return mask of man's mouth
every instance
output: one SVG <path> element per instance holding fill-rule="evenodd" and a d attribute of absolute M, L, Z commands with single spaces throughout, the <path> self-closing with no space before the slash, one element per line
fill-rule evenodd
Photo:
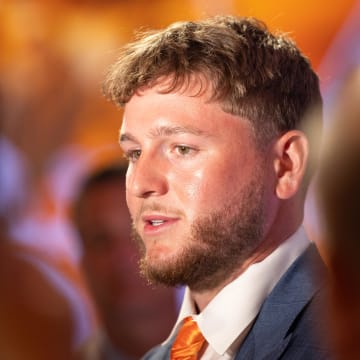
<path fill-rule="evenodd" d="M 150 220 L 149 222 L 151 225 L 156 227 L 157 226 L 163 225 L 162 224 L 166 221 L 162 220 Z"/>
<path fill-rule="evenodd" d="M 177 217 L 173 217 L 165 216 L 157 214 L 158 215 L 146 215 L 142 217 L 143 225 L 144 223 L 144 228 L 145 232 L 155 230 L 153 231 L 167 228 L 177 222 L 180 219 Z"/>

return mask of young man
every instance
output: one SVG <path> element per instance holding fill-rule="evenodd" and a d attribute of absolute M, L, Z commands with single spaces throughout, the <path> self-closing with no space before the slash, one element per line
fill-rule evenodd
<path fill-rule="evenodd" d="M 120 136 L 120 144 L 129 161 L 126 190 L 135 236 L 143 253 L 140 269 L 150 281 L 170 286 L 187 285 L 184 300 L 177 322 L 168 340 L 145 355 L 145 359 L 326 359 L 329 351 L 318 335 L 316 327 L 321 319 L 318 309 L 321 305 L 324 268 L 315 246 L 310 244 L 302 227 L 304 201 L 308 179 L 309 139 L 301 129 L 306 111 L 321 104 L 318 79 L 308 61 L 287 36 L 271 34 L 264 24 L 254 19 L 223 16 L 202 21 L 176 23 L 164 30 L 145 34 L 135 42 L 128 45 L 110 71 L 105 84 L 105 91 L 114 102 L 125 107 Z M 197 345 L 184 340 L 182 328 L 192 327 L 197 324 Z M 178 355 L 179 342 L 184 342 L 185 348 L 180 350 L 185 356 Z"/>

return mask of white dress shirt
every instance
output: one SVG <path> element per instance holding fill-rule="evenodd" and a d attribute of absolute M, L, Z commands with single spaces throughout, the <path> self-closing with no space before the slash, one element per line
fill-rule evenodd
<path fill-rule="evenodd" d="M 237 278 L 222 289 L 211 301 L 200 314 L 196 314 L 195 304 L 191 297 L 190 288 L 185 289 L 184 298 L 177 321 L 166 343 L 170 340 L 171 336 L 177 331 L 183 319 L 191 314 L 197 323 L 208 344 L 201 360 L 212 360 L 223 359 L 230 360 L 234 358 L 237 351 L 254 321 L 264 301 L 277 283 L 296 258 L 301 255 L 310 243 L 302 226 L 297 231 L 262 261 L 251 265 Z"/>

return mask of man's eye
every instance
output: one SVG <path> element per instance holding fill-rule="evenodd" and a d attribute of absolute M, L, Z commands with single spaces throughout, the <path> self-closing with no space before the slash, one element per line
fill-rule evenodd
<path fill-rule="evenodd" d="M 139 159 L 141 154 L 141 150 L 133 150 L 126 152 L 125 157 L 126 155 L 126 157 L 130 162 L 134 162 L 138 160 Z"/>
<path fill-rule="evenodd" d="M 188 155 L 193 149 L 191 147 L 184 145 L 177 145 L 176 148 L 177 152 L 181 155 Z"/>

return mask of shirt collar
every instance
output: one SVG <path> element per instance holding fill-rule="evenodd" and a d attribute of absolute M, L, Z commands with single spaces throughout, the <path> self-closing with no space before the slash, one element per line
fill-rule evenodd
<path fill-rule="evenodd" d="M 302 226 L 298 230 L 261 262 L 253 264 L 237 278 L 226 286 L 218 293 L 201 313 L 197 315 L 194 302 L 193 302 L 189 288 L 185 288 L 184 298 L 177 321 L 167 341 L 175 334 L 183 319 L 187 316 L 192 315 L 197 322 L 202 333 L 211 347 L 219 354 L 224 354 L 238 337 L 249 325 L 254 319 L 258 313 L 262 304 L 281 277 L 297 257 L 305 250 L 310 243 Z"/>

